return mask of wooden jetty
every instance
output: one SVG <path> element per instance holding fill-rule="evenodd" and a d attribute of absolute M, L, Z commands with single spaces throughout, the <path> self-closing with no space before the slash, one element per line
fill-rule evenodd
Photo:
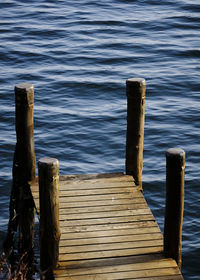
<path fill-rule="evenodd" d="M 99 280 L 123 280 L 127 279 L 148 280 L 183 280 L 180 270 L 181 266 L 181 237 L 183 212 L 185 152 L 180 149 L 169 149 L 166 154 L 167 162 L 167 189 L 164 238 L 146 202 L 142 192 L 142 169 L 144 122 L 145 79 L 128 79 L 127 84 L 127 97 L 128 101 L 127 122 L 126 169 L 126 174 L 120 173 L 95 174 L 91 175 L 59 175 L 59 163 L 57 159 L 47 158 L 40 159 L 38 164 L 39 176 L 34 175 L 29 179 L 28 183 L 39 218 L 40 224 L 40 245 L 41 279 Z M 33 225 L 32 205 L 29 204 L 28 208 L 27 223 L 25 229 L 21 226 L 21 235 L 27 236 L 25 245 L 31 247 L 33 243 L 32 225 Z M 20 164 L 27 168 L 24 162 L 29 162 L 29 168 L 35 168 L 35 156 L 29 153 L 28 160 L 23 160 Z M 29 85 L 24 84 L 16 89 L 22 88 L 27 95 Z M 27 141 L 28 150 L 34 151 L 32 141 Z M 30 133 L 31 140 L 34 134 Z M 32 119 L 32 115 L 26 113 Z M 30 164 L 30 158 L 32 158 L 32 164 Z M 29 172 L 30 175 L 36 172 Z"/>
<path fill-rule="evenodd" d="M 114 174 L 109 174 L 88 175 L 66 176 L 60 176 L 59 186 L 60 190 L 59 201 L 59 215 L 61 235 L 59 246 L 59 257 L 58 266 L 54 271 L 55 279 L 88 280 L 93 279 L 97 280 L 132 279 L 150 279 L 165 280 L 172 279 L 176 280 L 183 279 L 175 261 L 171 258 L 165 258 L 163 255 L 163 238 L 159 228 L 147 204 L 139 187 L 135 185 L 132 176 L 126 175 L 122 173 Z M 33 185 L 32 191 L 38 210 L 39 208 L 39 198 L 38 185 Z"/>

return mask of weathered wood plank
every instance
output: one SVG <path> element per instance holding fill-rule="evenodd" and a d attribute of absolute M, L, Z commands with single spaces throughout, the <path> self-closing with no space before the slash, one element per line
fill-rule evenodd
<path fill-rule="evenodd" d="M 130 193 L 134 195 L 134 194 L 138 193 L 136 189 L 129 187 L 125 187 L 121 188 L 103 188 L 91 190 L 92 189 L 78 190 L 62 190 L 62 197 L 66 197 L 81 196 L 97 195 L 114 194 L 123 194 Z M 37 194 L 35 194 L 35 197 L 37 197 Z"/>
<path fill-rule="evenodd" d="M 125 222 L 127 223 L 131 222 L 146 221 L 150 221 L 154 219 L 151 214 L 147 215 L 130 216 L 118 217 L 113 217 L 101 219 L 102 218 L 87 219 L 77 220 L 79 219 L 71 220 L 66 220 L 68 219 L 61 220 L 60 218 L 60 222 L 61 226 L 65 226 L 70 225 L 68 226 L 76 225 L 74 226 L 80 225 L 84 226 L 85 225 L 95 225 L 106 224 L 117 223 L 121 223 Z"/>
<path fill-rule="evenodd" d="M 83 190 L 87 191 L 91 191 L 102 190 L 113 191 L 113 189 L 114 189 L 120 192 L 123 192 L 123 190 L 128 189 L 133 190 L 137 190 L 138 188 L 131 182 L 117 182 L 105 183 L 97 184 L 99 183 L 92 184 L 86 183 L 82 184 L 78 183 L 70 184 L 68 182 L 68 185 L 64 184 L 64 182 L 62 182 L 59 186 L 60 191 L 65 192 L 63 193 L 70 191 L 83 191 Z M 32 192 L 36 195 L 38 191 L 37 189 L 37 185 L 34 185 L 32 189 Z"/>
<path fill-rule="evenodd" d="M 60 181 L 66 181 L 64 182 L 73 181 L 79 181 L 83 182 L 86 180 L 90 180 L 90 182 L 98 181 L 99 182 L 106 179 L 108 182 L 113 181 L 118 181 L 116 182 L 123 181 L 134 181 L 133 177 L 125 174 L 121 172 L 117 173 L 111 173 L 93 174 L 84 174 L 66 175 L 61 175 L 60 177 Z"/>
<path fill-rule="evenodd" d="M 129 193 L 123 193 L 105 194 L 90 195 L 76 196 L 76 195 L 68 197 L 64 196 L 60 196 L 60 201 L 61 203 L 64 202 L 67 204 L 69 202 L 90 201 L 94 201 L 105 200 L 103 201 L 112 200 L 110 201 L 118 199 L 121 200 L 126 199 L 130 199 L 134 197 L 137 198 L 135 197 L 139 198 L 143 196 L 142 195 L 140 192 L 136 192 L 136 193 L 131 192 Z"/>
<path fill-rule="evenodd" d="M 149 269 L 156 268 L 156 264 L 158 268 L 167 266 L 167 262 L 169 261 L 168 265 L 170 268 L 170 261 L 173 268 L 175 264 L 172 259 L 163 259 L 163 254 L 157 254 L 136 255 L 126 256 L 114 258 L 92 259 L 88 260 L 79 260 L 64 262 L 65 263 L 60 262 L 61 266 L 59 270 L 55 272 L 56 279 L 62 279 L 67 275 L 85 275 L 86 278 L 88 274 L 93 275 L 94 279 L 96 279 L 95 277 L 98 272 L 98 269 L 100 269 L 102 274 L 102 272 L 106 273 L 106 271 L 110 272 L 114 271 L 114 272 L 118 271 L 123 272 L 123 270 L 127 271 L 132 271 L 134 277 L 134 272 L 140 269 L 143 269 L 144 265 Z M 137 278 L 137 280 L 153 280 L 151 279 L 158 280 L 183 280 L 179 270 L 178 274 L 174 275 L 159 276 L 144 278 Z M 165 264 L 161 265 L 164 260 Z M 127 278 L 130 279 L 134 279 L 136 278 Z M 123 267 L 127 265 L 127 268 Z M 89 271 L 89 273 L 86 272 Z"/>
<path fill-rule="evenodd" d="M 97 259 L 77 260 L 71 260 L 65 263 L 66 266 L 64 266 L 62 261 L 60 261 L 61 266 L 60 269 L 62 269 L 65 267 L 68 269 L 76 269 L 89 268 L 93 268 L 109 266 L 115 266 L 131 264 L 155 262 L 163 260 L 163 254 L 161 253 L 156 253 L 154 254 L 132 255 L 129 256 L 115 257 Z"/>
<path fill-rule="evenodd" d="M 116 199 L 114 198 L 110 200 L 100 200 L 82 201 L 67 201 L 67 203 L 64 199 L 63 201 L 59 203 L 60 209 L 60 210 L 64 209 L 63 210 L 71 208 L 84 207 L 89 210 L 89 207 L 97 206 L 101 207 L 114 206 L 119 207 L 122 205 L 126 206 L 127 205 L 136 205 L 141 203 L 146 204 L 146 202 L 144 202 L 144 198 L 140 197 L 139 198 L 135 197 L 137 198 L 127 199 Z M 36 205 L 37 203 L 37 209 L 39 212 L 39 199 L 38 197 L 34 199 Z"/>
<path fill-rule="evenodd" d="M 60 206 L 60 215 L 65 214 L 70 214 L 77 213 L 75 214 L 82 213 L 93 213 L 104 212 L 105 210 L 111 212 L 116 211 L 140 209 L 144 209 L 148 207 L 147 206 L 146 203 L 137 203 L 133 204 L 127 204 L 109 205 L 99 206 L 93 205 L 95 206 L 71 207 L 65 207 L 67 208 L 62 207 L 62 209 Z"/>
<path fill-rule="evenodd" d="M 56 279 L 62 280 L 66 279 L 75 280 L 106 280 L 120 280 L 124 279 L 135 280 L 133 279 L 142 280 L 173 280 L 183 280 L 183 277 L 179 274 L 180 275 L 175 274 L 177 273 L 177 269 L 173 268 L 165 268 L 163 269 L 151 270 L 147 270 L 145 271 L 146 273 L 132 271 L 128 272 L 114 273 L 107 273 L 99 275 L 95 275 L 75 276 L 69 276 L 71 275 L 65 276 L 56 276 Z"/>
<path fill-rule="evenodd" d="M 66 210 L 66 213 L 60 213 L 60 220 L 74 220 L 79 219 L 77 220 L 88 219 L 101 218 L 120 217 L 125 217 L 132 216 L 152 214 L 149 208 L 143 208 L 141 209 L 128 210 L 124 210 L 118 211 L 120 210 L 114 211 L 103 211 L 95 213 L 90 213 L 92 212 L 86 213 L 79 213 L 79 215 L 75 214 L 68 214 Z"/>
<path fill-rule="evenodd" d="M 98 236 L 88 237 L 86 234 L 84 238 L 74 238 L 73 234 L 67 236 L 65 235 L 60 242 L 60 246 L 62 247 L 69 246 L 73 246 L 97 244 L 117 243 L 120 243 L 132 241 L 136 241 L 159 240 L 163 242 L 162 234 L 160 233 L 156 233 L 136 234 L 132 234 L 126 235 L 128 234 L 121 236 L 122 235 L 112 236 L 108 235 L 108 231 L 106 236 Z"/>
<path fill-rule="evenodd" d="M 63 230 L 62 233 L 62 238 L 61 240 L 83 239 L 88 238 L 93 238 L 108 237 L 110 238 L 114 236 L 118 236 L 123 239 L 123 236 L 127 236 L 126 237 L 130 236 L 133 238 L 137 238 L 138 235 L 141 239 L 144 234 L 148 234 L 152 235 L 157 234 L 163 236 L 158 228 L 159 227 L 147 227 L 145 228 L 136 228 L 132 229 L 128 228 L 123 229 L 119 228 L 115 229 L 99 230 L 89 231 L 84 229 L 82 230 L 75 228 L 74 231 L 68 231 Z"/>
<path fill-rule="evenodd" d="M 137 248 L 129 249 L 121 249 L 105 251 L 98 251 L 82 253 L 81 252 L 77 253 L 73 253 L 67 254 L 66 252 L 64 253 L 60 253 L 60 255 L 59 260 L 63 262 L 64 264 L 64 261 L 90 259 L 106 258 L 111 257 L 115 257 L 128 256 L 141 254 L 160 253 L 163 251 L 163 246 L 154 246 L 150 247 Z"/>
<path fill-rule="evenodd" d="M 66 274 L 66 270 L 61 269 L 56 271 L 55 274 L 60 276 L 75 275 L 81 275 L 100 274 L 105 273 L 120 272 L 127 271 L 125 272 L 132 271 L 139 271 L 149 269 L 156 269 L 174 267 L 174 268 L 177 266 L 175 261 L 171 259 L 159 259 L 157 260 L 145 262 L 135 263 L 111 266 L 92 267 L 88 268 L 74 269 L 68 269 L 67 273 Z"/>
<path fill-rule="evenodd" d="M 59 188 L 62 192 L 63 189 L 64 191 L 71 190 L 79 190 L 105 188 L 114 188 L 133 187 L 134 189 L 138 189 L 137 188 L 132 177 L 132 176 L 123 175 L 111 177 L 112 176 L 112 174 L 108 174 L 110 177 L 108 177 L 96 178 L 91 175 L 60 175 L 60 184 Z M 37 193 L 38 191 L 38 184 L 37 182 L 38 178 L 36 178 L 35 185 L 34 183 L 31 187 L 33 193 Z M 85 178 L 87 179 L 80 179 L 81 177 Z"/>
<path fill-rule="evenodd" d="M 63 191 L 71 190 L 75 190 L 73 189 L 80 190 L 87 190 L 92 189 L 90 190 L 109 188 L 109 189 L 116 188 L 118 189 L 123 188 L 130 187 L 133 189 L 138 189 L 137 185 L 136 187 L 133 181 L 114 181 L 108 182 L 104 181 L 100 182 L 96 181 L 95 182 L 91 182 L 87 180 L 87 181 L 82 182 L 78 181 L 79 182 L 73 182 L 71 185 L 68 181 L 68 184 L 67 184 L 63 181 L 60 182 L 60 190 L 65 190 Z"/>
<path fill-rule="evenodd" d="M 160 237 L 159 239 L 151 240 L 139 241 L 119 242 L 108 243 L 96 244 L 89 244 L 85 245 L 81 244 L 77 244 L 76 246 L 67 246 L 65 243 L 64 246 L 60 246 L 60 253 L 68 253 L 66 254 L 81 252 L 79 253 L 90 252 L 94 252 L 99 251 L 97 252 L 103 251 L 116 250 L 129 249 L 142 248 L 158 246 L 162 246 L 163 242 L 163 241 Z"/>
<path fill-rule="evenodd" d="M 126 235 L 125 237 L 120 239 L 116 237 L 95 239 L 96 238 L 90 239 L 68 240 L 62 240 L 60 244 L 60 253 L 67 253 L 86 252 L 99 251 L 110 250 L 127 249 L 140 248 L 147 247 L 158 246 L 163 244 L 163 240 L 162 237 L 158 236 L 157 239 L 153 238 L 154 237 L 143 239 L 136 239 L 129 237 L 129 239 Z"/>
<path fill-rule="evenodd" d="M 69 226 L 71 225 L 63 226 L 62 229 L 62 234 L 68 232 L 85 232 L 92 231 L 94 232 L 104 230 L 112 230 L 129 229 L 133 229 L 133 233 L 134 231 L 135 233 L 136 229 L 146 228 L 146 229 L 150 228 L 154 227 L 153 228 L 157 227 L 159 229 L 156 222 L 154 221 L 137 221 L 139 222 L 119 223 L 95 225 L 77 226 L 79 225 Z"/>

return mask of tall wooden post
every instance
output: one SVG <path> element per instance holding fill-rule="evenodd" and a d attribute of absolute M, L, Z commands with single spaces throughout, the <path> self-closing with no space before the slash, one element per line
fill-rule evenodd
<path fill-rule="evenodd" d="M 30 184 L 35 178 L 35 154 L 34 149 L 33 126 L 34 128 L 33 119 L 34 93 L 34 89 L 32 84 L 24 83 L 15 86 L 15 104 L 16 126 L 16 135 L 17 141 L 15 149 L 13 164 L 13 182 L 10 201 L 10 216 L 8 228 L 8 234 L 4 246 L 5 251 L 9 251 L 12 245 L 14 234 L 19 226 L 19 232 L 20 236 L 19 243 L 19 250 L 22 255 L 26 252 L 30 256 L 33 252 L 34 216 L 34 205 L 30 189 Z"/>
<path fill-rule="evenodd" d="M 15 92 L 16 114 L 16 129 L 17 143 L 17 147 L 20 151 L 20 158 L 23 165 L 23 172 L 25 180 L 29 182 L 35 179 L 36 167 L 36 163 L 35 158 L 33 133 L 34 126 L 33 113 L 34 113 L 33 109 L 34 103 L 34 88 L 32 84 L 25 83 L 19 84 L 15 86 Z"/>
<path fill-rule="evenodd" d="M 15 154 L 14 158 L 13 173 L 13 180 L 19 190 L 19 234 L 20 232 L 19 249 L 22 255 L 25 252 L 29 254 L 33 247 L 34 221 L 34 205 L 30 189 L 30 184 L 35 178 L 36 168 L 34 146 L 34 122 L 33 118 L 34 96 L 34 88 L 32 84 L 24 83 L 15 86 L 15 93 L 16 115 L 16 136 L 17 140 Z"/>
<path fill-rule="evenodd" d="M 140 78 L 131 78 L 126 81 L 127 106 L 127 127 L 126 150 L 126 175 L 132 175 L 135 180 L 136 184 L 142 188 L 142 179 L 143 157 L 143 152 L 144 130 L 145 104 L 145 99 L 146 83 L 144 79 Z"/>
<path fill-rule="evenodd" d="M 184 197 L 184 181 L 185 159 L 185 153 L 182 149 L 176 148 L 172 148 L 167 150 L 166 155 L 166 205 L 165 214 L 164 237 L 164 252 L 166 257 L 170 257 L 176 260 L 177 263 L 180 269 L 181 267 L 181 257 L 182 227 L 183 219 Z"/>
<path fill-rule="evenodd" d="M 45 275 L 46 279 L 52 279 L 52 270 L 56 267 L 58 263 L 59 251 L 60 229 L 59 224 L 59 163 L 57 159 L 53 158 L 41 158 L 38 163 L 39 173 L 39 183 L 40 205 L 40 263 L 42 271 L 46 271 Z"/>

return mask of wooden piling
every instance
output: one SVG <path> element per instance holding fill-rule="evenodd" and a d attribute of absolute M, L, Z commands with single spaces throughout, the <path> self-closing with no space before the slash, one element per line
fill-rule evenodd
<path fill-rule="evenodd" d="M 146 83 L 144 79 L 138 78 L 131 78 L 126 81 L 127 106 L 127 127 L 126 150 L 126 175 L 132 175 L 135 180 L 136 184 L 142 188 L 142 179 L 143 157 L 143 151 L 144 129 L 145 102 Z"/>
<path fill-rule="evenodd" d="M 30 188 L 30 184 L 35 178 L 35 158 L 33 132 L 33 117 L 34 95 L 34 89 L 32 84 L 24 83 L 15 86 L 15 100 L 16 130 L 16 135 L 17 141 L 15 149 L 13 164 L 13 181 L 10 200 L 10 217 L 8 227 L 8 232 L 7 237 L 4 243 L 4 249 L 8 252 L 13 246 L 14 233 L 19 227 L 19 251 L 21 255 L 27 254 L 31 263 L 31 256 L 33 252 L 34 217 L 34 204 Z"/>
<path fill-rule="evenodd" d="M 43 158 L 38 161 L 39 175 L 39 183 L 40 205 L 40 263 L 42 272 L 47 271 L 46 278 L 44 279 L 51 279 L 51 274 L 53 269 L 57 267 L 58 262 L 59 250 L 60 231 L 59 222 L 59 163 L 57 159 L 53 158 Z"/>
<path fill-rule="evenodd" d="M 34 228 L 34 205 L 30 189 L 30 184 L 35 178 L 36 168 L 34 146 L 34 122 L 33 118 L 34 96 L 34 88 L 32 84 L 24 83 L 15 86 L 15 94 L 16 116 L 16 136 L 17 140 L 15 154 L 14 158 L 13 175 L 14 182 L 19 185 L 19 202 L 19 237 L 20 235 L 19 244 L 19 250 L 21 254 L 27 253 L 32 255 Z"/>
<path fill-rule="evenodd" d="M 181 259 L 182 227 L 183 219 L 184 197 L 184 181 L 185 159 L 185 153 L 182 149 L 176 148 L 172 148 L 167 150 L 166 155 L 166 204 L 165 215 L 164 238 L 164 252 L 166 257 L 170 257 L 176 260 L 177 263 L 180 269 L 181 267 Z"/>
<path fill-rule="evenodd" d="M 29 182 L 34 180 L 36 171 L 35 165 L 36 166 L 34 147 L 33 133 L 34 123 L 33 119 L 34 93 L 34 88 L 32 84 L 26 83 L 22 83 L 24 84 L 19 84 L 15 86 L 15 93 L 16 115 L 16 127 L 17 147 L 20 151 L 20 157 L 23 164 L 23 170 L 24 178 Z"/>

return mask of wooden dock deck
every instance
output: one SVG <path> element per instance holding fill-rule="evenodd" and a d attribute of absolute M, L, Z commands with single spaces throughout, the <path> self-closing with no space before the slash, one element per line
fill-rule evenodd
<path fill-rule="evenodd" d="M 173 259 L 164 257 L 163 252 L 163 237 L 157 224 L 148 206 L 140 189 L 135 184 L 132 176 L 125 175 L 122 172 L 113 174 L 83 175 L 60 176 L 59 187 L 60 191 L 59 198 L 59 216 L 61 232 L 61 237 L 59 245 L 59 267 L 54 271 L 55 279 L 88 280 L 134 279 L 141 280 L 170 280 L 168 279 L 178 280 L 183 279 L 180 271 L 176 263 Z M 39 213 L 39 196 L 38 185 L 32 185 L 32 192 L 36 206 Z"/>

